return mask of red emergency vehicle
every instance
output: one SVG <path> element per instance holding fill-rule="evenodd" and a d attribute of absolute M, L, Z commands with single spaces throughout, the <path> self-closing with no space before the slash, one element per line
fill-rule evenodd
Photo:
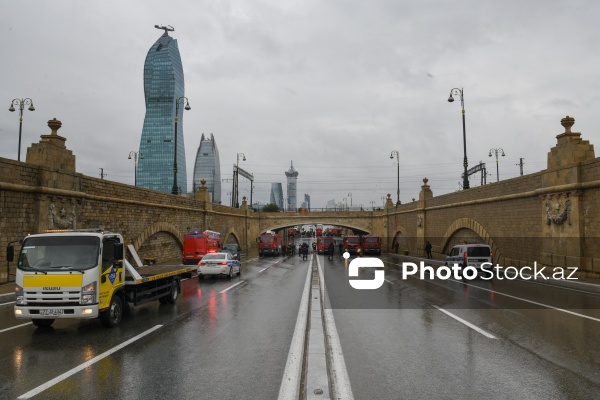
<path fill-rule="evenodd" d="M 327 250 L 328 249 L 330 244 L 335 242 L 334 241 L 333 237 L 325 236 L 321 236 L 323 237 L 317 237 L 317 253 L 320 254 L 324 254 Z"/>
<path fill-rule="evenodd" d="M 357 254 L 359 253 L 360 245 L 361 245 L 360 240 L 360 236 L 356 235 L 348 235 L 344 236 L 343 241 L 344 248 L 348 253 L 353 254 Z"/>
<path fill-rule="evenodd" d="M 280 236 L 271 231 L 267 231 L 258 237 L 258 246 L 259 256 L 274 255 L 280 256 L 282 241 Z"/>
<path fill-rule="evenodd" d="M 219 232 L 207 230 L 203 232 L 194 231 L 193 233 L 186 233 L 184 236 L 184 240 L 182 254 L 182 262 L 187 265 L 196 264 L 201 260 L 203 256 L 210 252 L 219 252 L 222 248 L 222 240 Z"/>
<path fill-rule="evenodd" d="M 367 255 L 368 254 L 372 254 L 381 255 L 381 240 L 379 236 L 370 234 L 362 236 L 362 248 L 363 254 Z"/>

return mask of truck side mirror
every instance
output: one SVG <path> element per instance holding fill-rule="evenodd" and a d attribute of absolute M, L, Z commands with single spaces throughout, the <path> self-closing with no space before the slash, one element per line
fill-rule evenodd
<path fill-rule="evenodd" d="M 7 247 L 7 262 L 12 262 L 14 259 L 14 246 L 10 245 L 8 246 Z"/>
<path fill-rule="evenodd" d="M 124 253 L 124 247 L 123 243 L 115 243 L 114 248 L 114 256 L 115 262 L 117 266 L 122 267 L 123 263 Z"/>

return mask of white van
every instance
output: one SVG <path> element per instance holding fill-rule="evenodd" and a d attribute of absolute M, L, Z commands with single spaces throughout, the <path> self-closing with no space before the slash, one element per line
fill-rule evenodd
<path fill-rule="evenodd" d="M 493 254 L 489 245 L 481 244 L 476 244 L 462 243 L 454 246 L 448 255 L 445 260 L 445 266 L 451 266 L 457 264 L 461 267 L 471 266 L 480 269 L 483 263 L 492 263 Z"/>

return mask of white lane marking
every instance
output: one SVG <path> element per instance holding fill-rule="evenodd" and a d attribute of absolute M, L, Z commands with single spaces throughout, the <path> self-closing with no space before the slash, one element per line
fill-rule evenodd
<path fill-rule="evenodd" d="M 269 268 L 270 267 L 266 267 L 264 268 L 257 273 L 261 273 Z"/>
<path fill-rule="evenodd" d="M 9 304 L 13 304 L 16 302 L 14 301 L 10 302 L 0 304 L 0 306 L 9 305 Z"/>
<path fill-rule="evenodd" d="M 334 318 L 332 309 L 325 306 L 330 303 L 326 288 L 323 270 L 317 256 L 318 271 L 320 282 L 320 289 L 323 306 L 322 310 L 325 335 L 326 349 L 328 348 L 329 360 L 331 363 L 328 371 L 332 397 L 349 400 L 354 399 L 349 377 Z"/>
<path fill-rule="evenodd" d="M 597 318 L 564 309 L 522 298 L 504 293 L 497 291 L 484 288 L 453 279 L 449 279 L 447 280 L 458 283 L 478 289 L 490 292 L 508 297 L 540 306 L 552 309 L 569 314 L 599 322 L 600 322 L 600 318 Z M 425 280 L 429 283 L 435 284 L 441 287 L 445 287 L 450 290 L 454 290 L 446 286 L 435 283 L 434 280 Z M 399 264 L 391 263 L 394 265 L 400 266 Z M 566 289 L 561 287 L 560 287 L 560 289 Z"/>
<path fill-rule="evenodd" d="M 564 309 L 541 303 L 530 300 L 524 299 L 519 297 L 488 289 L 484 288 L 474 285 L 461 282 L 454 280 L 451 281 L 457 282 L 475 288 L 486 291 L 491 292 L 522 301 L 552 309 L 577 316 L 589 319 L 595 321 L 600 322 L 600 319 L 575 312 Z"/>
<path fill-rule="evenodd" d="M 498 339 L 495 336 L 463 319 L 439 307 L 435 305 L 432 306 L 454 319 L 462 323 L 470 328 L 487 337 L 493 339 Z"/>
<path fill-rule="evenodd" d="M 312 259 L 309 264 L 301 301 L 293 335 L 280 388 L 278 399 L 283 400 L 298 398 L 300 391 L 300 387 L 304 354 L 304 342 L 306 334 L 308 319 L 309 294 L 311 285 Z"/>
<path fill-rule="evenodd" d="M 28 322 L 30 323 L 26 323 L 19 325 L 8 328 L 7 328 L 0 330 L 0 334 L 1 333 L 18 328 L 32 324 L 32 322 Z"/>
<path fill-rule="evenodd" d="M 243 283 L 244 282 L 246 281 L 243 280 L 239 282 L 219 292 L 219 294 L 220 294 L 224 293 L 233 288 Z"/>
<path fill-rule="evenodd" d="M 65 379 L 103 359 L 119 350 L 136 341 L 162 327 L 164 325 L 157 325 L 152 328 L 103 353 L 76 367 L 43 384 L 28 392 L 18 397 L 18 399 L 28 399 L 42 392 Z"/>
<path fill-rule="evenodd" d="M 387 279 L 384 279 L 385 281 L 391 284 L 395 285 L 395 283 Z"/>

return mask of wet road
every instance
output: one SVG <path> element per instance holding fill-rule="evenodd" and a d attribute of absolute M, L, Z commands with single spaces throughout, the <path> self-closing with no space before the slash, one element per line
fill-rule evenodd
<path fill-rule="evenodd" d="M 332 261 L 321 259 L 326 283 L 354 395 L 358 399 L 426 399 L 433 398 L 456 399 L 600 399 L 600 297 L 554 287 L 516 281 L 428 282 L 412 278 L 402 279 L 400 266 L 402 258 L 395 256 L 384 256 L 386 281 L 382 287 L 366 296 L 358 296 L 346 286 L 347 272 L 343 260 L 337 257 Z M 361 278 L 373 278 L 372 271 L 361 269 Z"/>
<path fill-rule="evenodd" d="M 298 312 L 298 307 L 308 268 L 308 261 L 292 264 L 279 257 L 244 262 L 241 278 L 225 279 L 186 280 L 176 306 L 163 305 L 153 302 L 134 308 L 118 328 L 104 329 L 99 320 L 57 320 L 50 329 L 37 329 L 30 324 L 5 331 L 29 321 L 14 319 L 12 304 L 0 306 L 0 398 L 9 399 L 36 394 L 35 390 L 43 389 L 33 398 L 54 399 L 77 398 L 104 399 L 235 399 L 250 398 L 269 399 L 277 397 Z M 74 373 L 50 387 L 44 388 L 53 379 L 74 369 L 140 334 L 145 335 L 90 366 Z"/>
<path fill-rule="evenodd" d="M 354 399 L 481 399 L 596 399 L 600 397 L 600 308 L 598 296 L 530 283 L 511 281 L 422 281 L 414 278 L 402 279 L 399 256 L 384 255 L 386 280 L 380 289 L 360 293 L 348 285 L 347 266 L 336 252 L 333 262 L 319 255 L 325 281 Z M 289 258 L 264 258 L 245 261 L 240 279 L 185 280 L 182 293 L 175 307 L 154 302 L 135 308 L 119 327 L 107 331 L 98 321 L 57 320 L 51 329 L 37 329 L 25 321 L 12 318 L 12 304 L 0 305 L 0 398 L 30 397 L 48 399 L 82 398 L 177 399 L 277 399 L 292 338 L 309 263 L 296 256 Z M 369 279 L 374 275 L 372 270 L 361 269 L 359 279 Z M 100 356 L 106 356 L 91 365 L 83 364 Z"/>

